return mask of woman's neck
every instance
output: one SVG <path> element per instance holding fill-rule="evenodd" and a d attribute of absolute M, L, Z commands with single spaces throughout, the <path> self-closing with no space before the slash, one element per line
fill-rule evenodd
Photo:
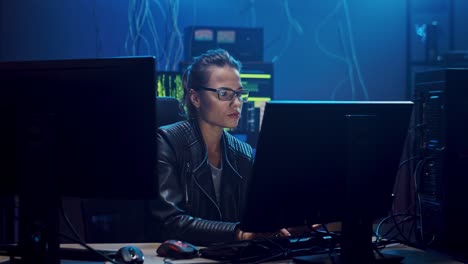
<path fill-rule="evenodd" d="M 205 144 L 207 149 L 209 162 L 214 166 L 219 167 L 221 158 L 221 140 L 223 129 L 219 127 L 208 124 L 204 122 L 199 122 L 200 130 Z"/>

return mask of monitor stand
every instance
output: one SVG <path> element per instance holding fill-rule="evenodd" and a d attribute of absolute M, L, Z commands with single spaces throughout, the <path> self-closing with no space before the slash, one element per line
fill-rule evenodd
<path fill-rule="evenodd" d="M 58 135 L 58 128 L 59 124 L 54 113 L 21 113 L 19 119 L 18 129 L 20 133 L 18 137 L 18 154 L 17 177 L 19 208 L 19 240 L 17 245 L 0 245 L 0 255 L 10 256 L 10 259 L 21 258 L 21 264 L 60 264 L 60 260 L 64 257 L 73 257 L 69 260 L 88 260 L 90 255 L 89 249 L 61 249 L 59 241 L 59 221 L 61 202 L 59 183 L 63 181 L 65 170 L 59 164 L 60 147 L 55 139 Z M 99 260 L 104 260 L 97 253 L 91 252 L 92 256 Z M 40 135 L 33 134 L 29 131 L 41 131 Z"/>
<path fill-rule="evenodd" d="M 36 194 L 32 195 L 25 194 L 19 196 L 19 241 L 17 245 L 0 245 L 0 255 L 10 256 L 10 263 L 17 263 L 16 258 L 21 258 L 20 264 L 60 264 L 63 259 L 69 260 L 90 261 L 106 261 L 105 255 L 108 258 L 115 258 L 116 251 L 112 250 L 95 250 L 95 252 L 89 249 L 79 248 L 61 248 L 59 241 L 59 216 L 61 201 L 58 195 L 53 195 L 49 192 L 41 195 Z"/>
<path fill-rule="evenodd" d="M 21 258 L 21 264 L 59 264 L 60 260 L 58 234 L 58 223 L 60 199 L 49 192 L 46 191 L 40 195 L 35 194 L 33 195 L 25 193 L 18 195 L 19 199 L 19 240 L 17 245 L 0 245 L 0 255 L 10 256 L 11 259 Z"/>

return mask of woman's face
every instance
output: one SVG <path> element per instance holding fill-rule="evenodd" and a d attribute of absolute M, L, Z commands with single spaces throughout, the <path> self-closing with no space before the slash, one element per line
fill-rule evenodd
<path fill-rule="evenodd" d="M 193 104 L 197 109 L 199 121 L 205 123 L 210 126 L 222 128 L 233 128 L 237 126 L 239 121 L 242 107 L 242 104 L 236 96 L 230 101 L 219 101 L 217 92 L 204 90 L 195 91 L 191 89 L 191 99 Z M 241 89 L 241 82 L 239 72 L 235 69 L 228 66 L 220 67 L 216 66 L 212 66 L 208 69 L 211 74 L 206 87 L 215 89 L 223 87 L 230 88 L 234 90 L 238 90 Z"/>

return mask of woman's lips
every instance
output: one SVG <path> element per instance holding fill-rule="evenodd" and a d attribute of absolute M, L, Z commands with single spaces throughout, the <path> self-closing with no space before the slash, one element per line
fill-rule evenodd
<path fill-rule="evenodd" d="M 236 112 L 237 113 L 232 113 L 228 115 L 229 117 L 234 118 L 239 118 L 240 117 L 240 113 Z"/>

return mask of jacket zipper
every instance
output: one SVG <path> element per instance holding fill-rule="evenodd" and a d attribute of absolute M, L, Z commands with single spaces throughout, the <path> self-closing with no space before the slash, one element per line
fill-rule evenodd
<path fill-rule="evenodd" d="M 191 211 L 191 205 L 189 197 L 189 190 L 188 192 L 189 187 L 188 186 L 189 180 L 191 176 L 190 164 L 188 161 L 186 164 L 186 170 L 185 187 L 185 194 L 186 206 L 188 211 Z"/>

